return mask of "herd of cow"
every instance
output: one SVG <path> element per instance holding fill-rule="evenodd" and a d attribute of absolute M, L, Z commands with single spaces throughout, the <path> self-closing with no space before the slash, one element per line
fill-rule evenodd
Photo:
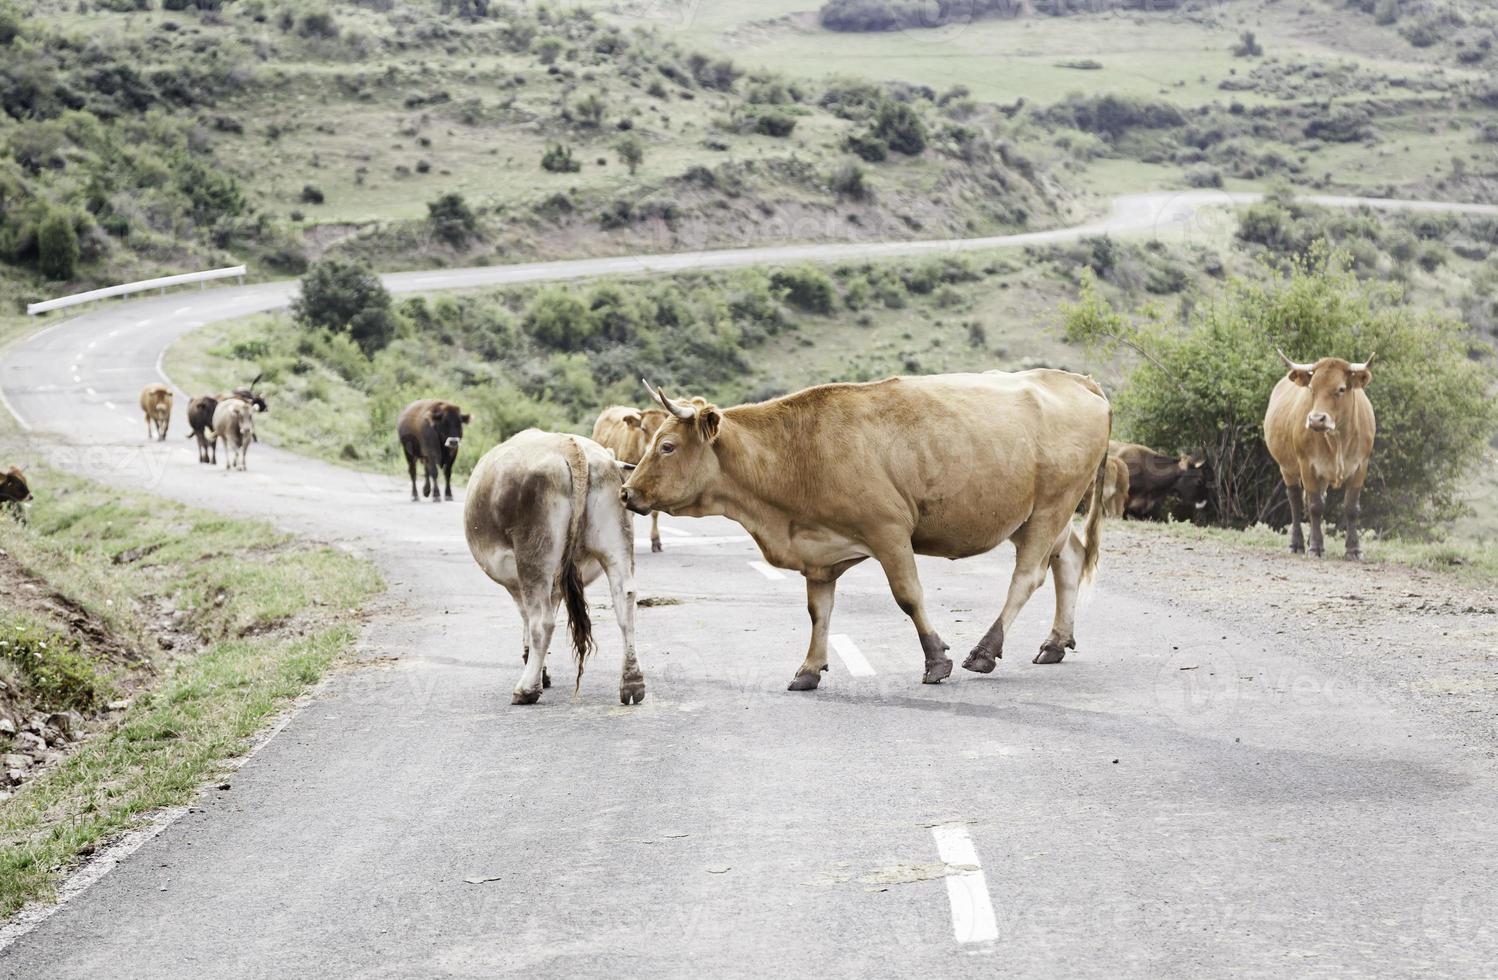
<path fill-rule="evenodd" d="M 527 429 L 490 450 L 476 465 L 467 485 L 463 525 L 471 553 L 482 570 L 511 594 L 523 619 L 523 671 L 511 701 L 534 704 L 550 681 L 545 665 L 559 607 L 566 605 L 579 680 L 594 643 L 584 587 L 606 575 L 625 647 L 620 702 L 642 702 L 646 687 L 635 653 L 633 529 L 628 511 L 652 515 L 651 547 L 662 550 L 656 515 L 726 516 L 745 527 L 771 565 L 804 575 L 812 628 L 808 651 L 789 689 L 815 690 L 828 666 L 827 650 L 836 581 L 849 568 L 871 558 L 881 565 L 895 601 L 915 625 L 924 660 L 923 683 L 937 683 L 950 676 L 954 665 L 926 610 L 914 556 L 971 557 L 1011 540 L 1016 563 L 1001 612 L 962 664 L 979 674 L 994 671 L 1014 618 L 1049 573 L 1057 591 L 1053 624 L 1033 663 L 1056 664 L 1073 648 L 1076 594 L 1098 564 L 1103 515 L 1158 516 L 1171 500 L 1187 515 L 1208 505 L 1211 476 L 1204 461 L 1111 441 L 1111 406 L 1092 378 L 1051 368 L 1027 371 L 893 378 L 878 382 L 825 384 L 761 403 L 720 409 L 701 398 L 672 399 L 646 382 L 651 408 L 610 407 L 600 415 L 590 438 Z M 1322 555 L 1325 490 L 1343 487 L 1347 557 L 1361 557 L 1356 523 L 1375 432 L 1368 365 L 1329 357 L 1302 365 L 1279 353 L 1287 370 L 1270 395 L 1264 423 L 1266 445 L 1280 468 L 1292 508 L 1291 549 L 1306 551 L 1301 522 L 1309 512 L 1311 554 Z M 445 400 L 420 400 L 405 408 L 396 427 L 417 501 L 417 463 L 424 469 L 422 496 L 452 500 L 451 473 L 469 416 Z M 256 413 L 268 410 L 257 380 L 226 394 L 191 399 L 187 413 L 202 463 L 216 463 L 217 442 L 226 442 L 228 468 L 244 469 Z M 173 393 L 154 383 L 140 394 L 150 439 L 166 439 Z M 0 476 L 0 503 L 19 510 L 31 494 L 18 468 Z M 1083 528 L 1072 520 L 1085 501 Z"/>

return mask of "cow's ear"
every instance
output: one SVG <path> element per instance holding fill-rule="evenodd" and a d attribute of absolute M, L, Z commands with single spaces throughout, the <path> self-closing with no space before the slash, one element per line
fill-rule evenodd
<path fill-rule="evenodd" d="M 643 429 L 643 414 L 637 411 L 631 411 L 623 416 L 623 421 L 627 427 L 638 429 Z"/>
<path fill-rule="evenodd" d="M 1371 381 L 1372 376 L 1370 369 L 1365 367 L 1360 369 L 1350 371 L 1348 375 L 1348 384 L 1350 388 L 1365 388 Z"/>
<path fill-rule="evenodd" d="M 471 423 L 472 419 L 471 415 L 467 413 L 462 413 L 460 417 L 461 422 L 466 425 Z"/>
<path fill-rule="evenodd" d="M 698 432 L 706 442 L 711 443 L 718 437 L 721 418 L 720 411 L 714 406 L 707 403 L 698 407 L 695 420 Z"/>
<path fill-rule="evenodd" d="M 1297 367 L 1293 367 L 1288 372 L 1287 377 L 1295 384 L 1302 387 L 1308 387 L 1311 381 L 1313 371 L 1306 369 Z"/>

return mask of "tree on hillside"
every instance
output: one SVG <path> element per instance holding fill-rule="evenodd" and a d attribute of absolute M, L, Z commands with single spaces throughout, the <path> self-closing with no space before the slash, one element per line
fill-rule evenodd
<path fill-rule="evenodd" d="M 644 158 L 644 148 L 642 143 L 635 135 L 626 135 L 616 145 L 616 149 L 620 162 L 624 163 L 628 169 L 630 174 L 634 175 Z"/>
<path fill-rule="evenodd" d="M 874 134 L 892 149 L 905 155 L 918 155 L 924 151 L 926 144 L 926 133 L 924 125 L 915 110 L 908 104 L 886 100 L 879 106 L 875 121 Z"/>
<path fill-rule="evenodd" d="M 449 193 L 428 204 L 428 220 L 436 238 L 456 248 L 463 247 L 478 234 L 477 218 L 462 196 L 455 193 Z"/>
<path fill-rule="evenodd" d="M 365 264 L 330 258 L 316 263 L 302 279 L 300 293 L 292 302 L 294 319 L 305 326 L 348 334 L 367 354 L 385 347 L 395 335 L 395 322 L 391 307 L 391 297 L 376 275 Z"/>
<path fill-rule="evenodd" d="M 38 268 L 43 275 L 52 280 L 69 280 L 73 278 L 80 255 L 80 245 L 73 222 L 67 214 L 61 211 L 52 211 L 42 222 L 37 232 Z"/>

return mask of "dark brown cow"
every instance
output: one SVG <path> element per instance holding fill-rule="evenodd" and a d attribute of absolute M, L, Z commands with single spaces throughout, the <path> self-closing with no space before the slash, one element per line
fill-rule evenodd
<path fill-rule="evenodd" d="M 1206 508 L 1210 497 L 1209 472 L 1204 461 L 1188 455 L 1172 457 L 1141 445 L 1116 442 L 1109 443 L 1109 455 L 1121 460 L 1128 469 L 1126 516 L 1141 519 L 1164 519 L 1163 506 L 1169 498 L 1176 497 L 1189 512 Z"/>
<path fill-rule="evenodd" d="M 1281 470 L 1292 514 L 1291 551 L 1299 553 L 1306 547 L 1301 528 L 1303 507 L 1310 512 L 1310 553 L 1318 557 L 1324 554 L 1322 522 L 1326 489 L 1343 487 L 1343 509 L 1346 521 L 1346 559 L 1357 560 L 1362 557 L 1357 526 L 1361 491 L 1366 479 L 1376 432 L 1375 412 L 1365 390 L 1373 378 L 1369 369 L 1373 354 L 1363 363 L 1350 363 L 1339 358 L 1325 357 L 1313 363 L 1299 364 L 1277 351 L 1287 368 L 1287 376 L 1279 380 L 1271 394 L 1264 422 L 1266 445 Z"/>
<path fill-rule="evenodd" d="M 416 485 L 416 466 L 419 459 L 424 465 L 422 496 L 430 496 L 434 502 L 441 502 L 442 498 L 439 475 L 445 479 L 445 496 L 448 501 L 453 499 L 451 488 L 451 471 L 459 451 L 464 427 L 472 418 L 450 402 L 429 399 L 414 402 L 404 409 L 398 421 L 398 435 L 408 466 L 411 483 L 413 502 L 418 500 Z"/>
<path fill-rule="evenodd" d="M 17 467 L 11 467 L 8 472 L 0 473 L 0 506 L 7 510 L 16 521 L 23 523 L 27 522 L 24 504 L 32 499 L 28 484 L 21 469 Z"/>

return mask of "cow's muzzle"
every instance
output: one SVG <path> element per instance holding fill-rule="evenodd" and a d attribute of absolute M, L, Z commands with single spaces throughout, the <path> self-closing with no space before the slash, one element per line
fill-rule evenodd
<path fill-rule="evenodd" d="M 643 505 L 630 487 L 625 486 L 621 488 L 620 493 L 621 500 L 627 509 L 637 514 L 646 515 L 650 514 L 650 508 Z"/>
<path fill-rule="evenodd" d="M 1328 415 L 1324 413 L 1312 413 L 1307 416 L 1306 427 L 1312 431 L 1319 432 L 1332 432 L 1336 430 L 1336 426 L 1334 420 Z"/>
<path fill-rule="evenodd" d="M 444 441 L 445 448 L 454 449 L 459 447 L 461 441 L 461 437 L 449 437 Z"/>

